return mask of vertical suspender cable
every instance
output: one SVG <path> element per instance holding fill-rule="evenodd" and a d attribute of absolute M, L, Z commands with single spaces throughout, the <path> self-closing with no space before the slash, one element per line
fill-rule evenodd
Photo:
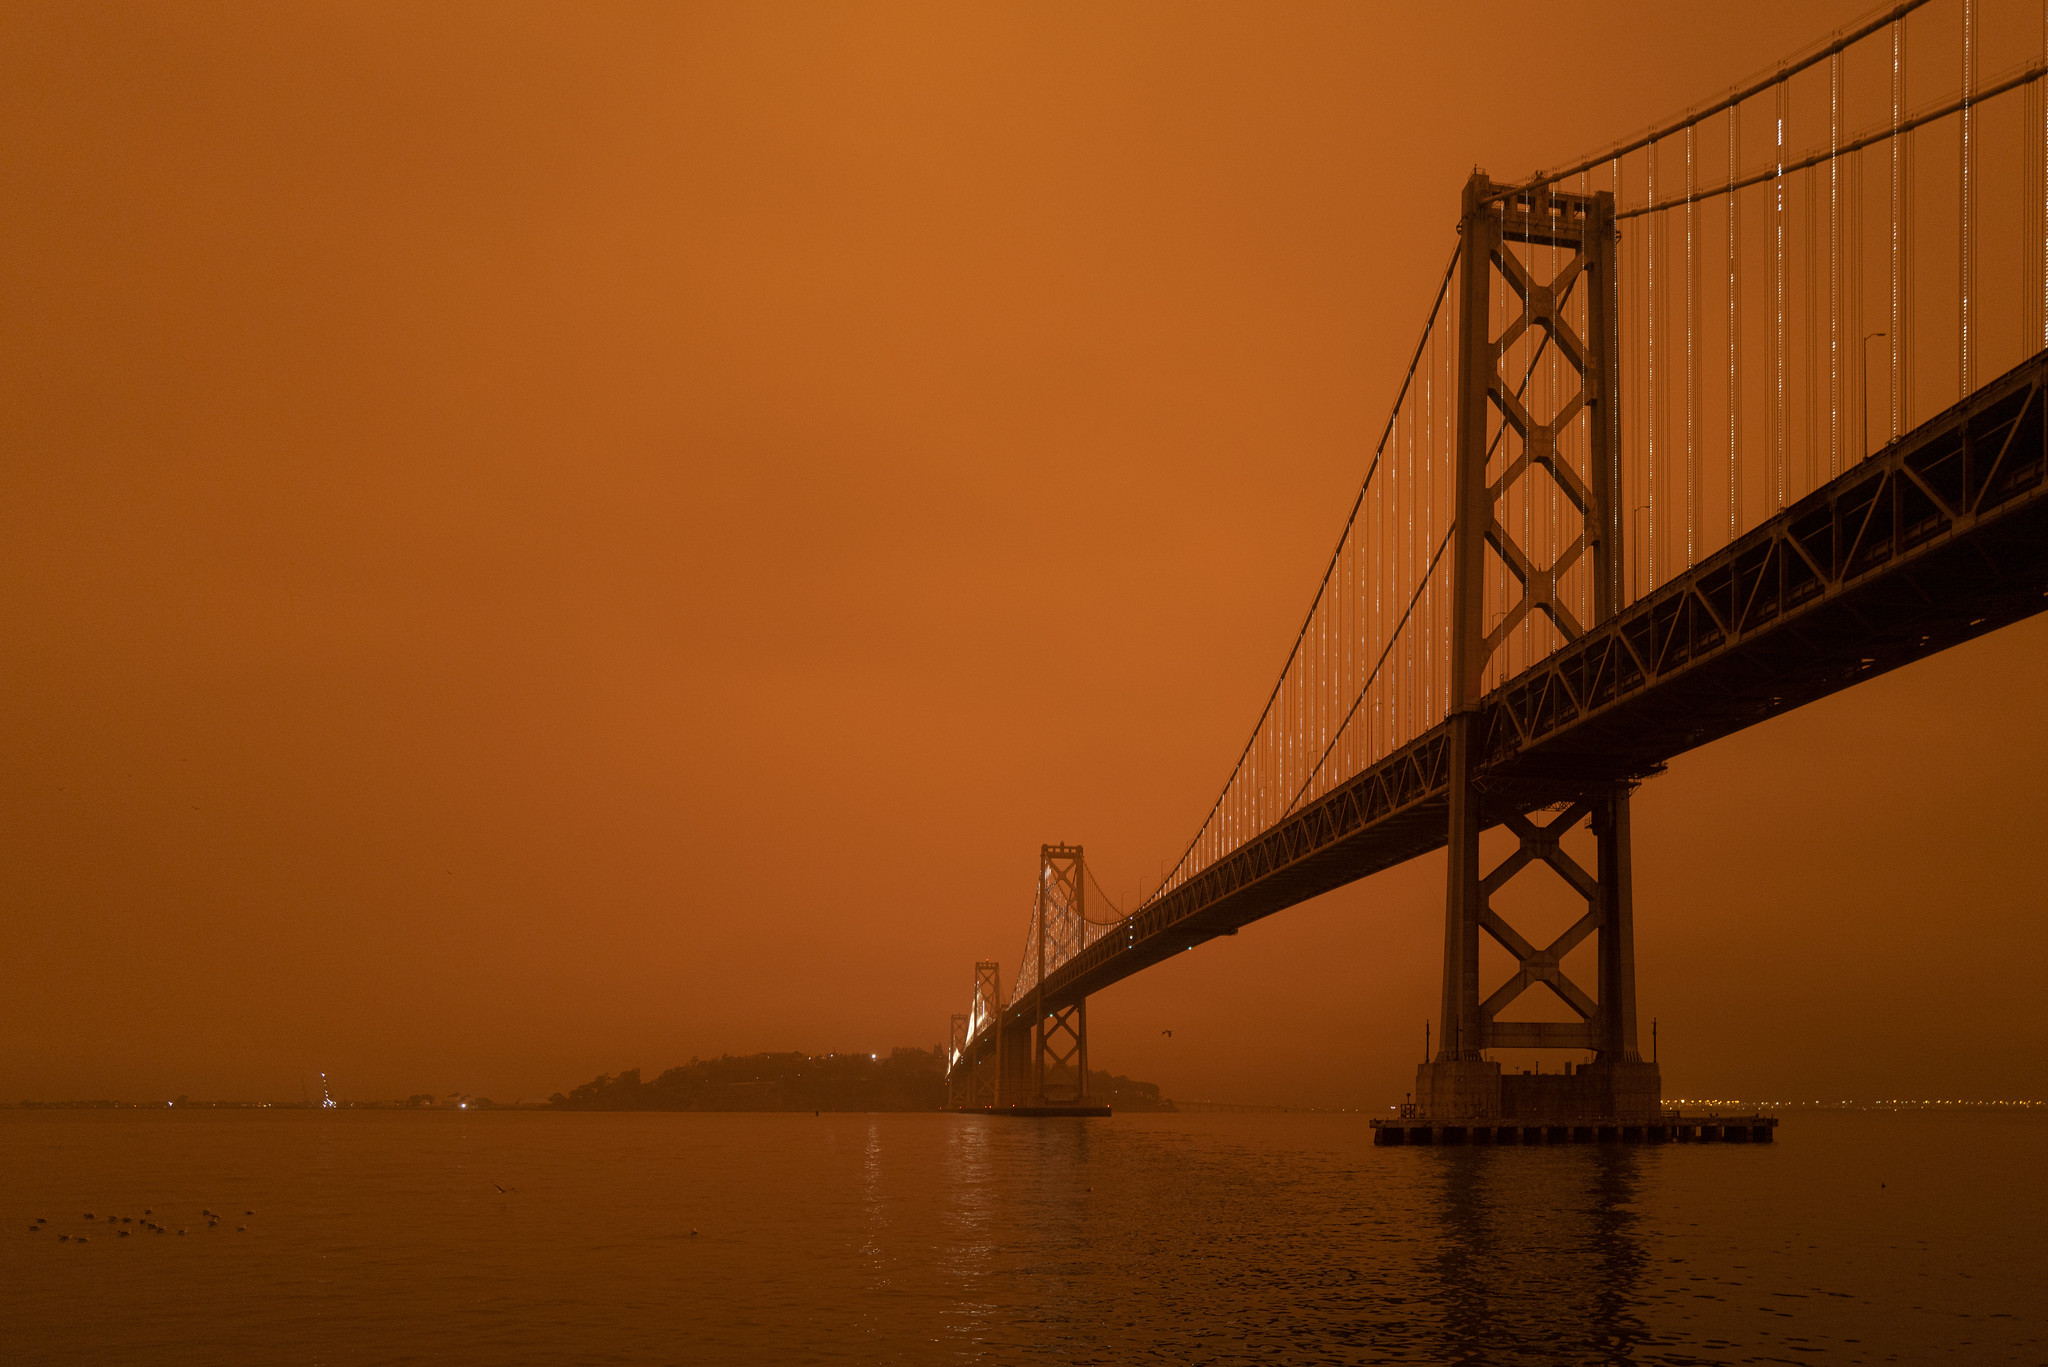
<path fill-rule="evenodd" d="M 1848 188 L 1843 222 L 1845 231 L 1843 249 L 1846 256 L 1842 325 L 1844 339 L 1857 339 L 1857 351 L 1845 358 L 1844 402 L 1851 373 L 1860 379 L 1854 421 L 1843 424 L 1844 466 L 1861 461 L 1870 453 L 1868 400 L 1869 380 L 1865 343 L 1867 339 L 1866 224 L 1866 188 L 1868 159 L 1863 148 L 1852 151 L 1847 169 Z"/>
<path fill-rule="evenodd" d="M 1784 163 L 1788 94 L 1786 83 L 1781 81 L 1774 89 L 1776 101 L 1776 173 L 1772 183 L 1774 203 L 1774 343 L 1773 460 L 1774 508 L 1782 509 L 1785 503 L 1786 432 L 1785 337 L 1785 224 Z"/>
<path fill-rule="evenodd" d="M 1917 303 L 1920 294 L 1917 265 L 1919 235 L 1915 224 L 1918 134 L 1910 128 L 1903 130 L 1903 177 L 1901 231 L 1902 255 L 1901 288 L 1901 431 L 1914 425 L 1919 404 L 1917 381 L 1918 369 L 1914 336 L 1917 325 Z"/>
<path fill-rule="evenodd" d="M 1739 213 L 1740 191 L 1733 188 L 1739 172 L 1740 104 L 1735 104 L 1728 112 L 1728 160 L 1730 192 L 1726 198 L 1726 235 L 1728 255 L 1727 290 L 1728 518 L 1730 543 L 1740 535 L 1741 497 L 1739 471 L 1740 374 L 1738 364 L 1740 328 L 1739 302 L 1741 290 L 1740 271 L 1742 251 Z"/>
<path fill-rule="evenodd" d="M 2040 193 L 2037 181 L 2040 157 L 2031 142 L 2040 126 L 2038 103 L 2040 83 L 2037 77 L 2023 89 L 2022 145 L 2022 230 L 2029 284 L 2026 293 L 2022 330 L 2023 345 L 2032 346 L 2040 333 L 2038 312 L 2040 301 L 2031 284 L 2039 278 L 2040 267 L 2039 254 L 2041 244 L 2038 236 Z"/>
<path fill-rule="evenodd" d="M 1304 758 L 1305 765 L 1313 764 L 1308 755 L 1321 755 L 1327 739 L 1328 653 L 1329 642 L 1327 600 L 1317 608 L 1318 617 L 1311 724 L 1309 729 L 1310 743 Z M 1311 792 L 1315 791 L 1317 772 L 1315 768 L 1308 768 L 1304 776 Z"/>
<path fill-rule="evenodd" d="M 1973 0 L 1963 0 L 1960 135 L 1961 182 L 1959 244 L 1959 398 L 1967 398 L 1972 391 L 1971 317 L 1973 274 L 1973 240 L 1972 189 L 1973 155 L 1974 8 Z"/>
<path fill-rule="evenodd" d="M 1416 453 L 1415 417 L 1413 407 L 1407 408 L 1408 426 L 1408 531 L 1410 548 L 1408 561 L 1407 600 L 1411 602 L 1420 582 L 1420 564 L 1417 554 L 1416 518 L 1420 506 L 1421 492 L 1418 486 L 1419 464 Z M 1414 631 L 1407 632 L 1408 691 L 1407 706 L 1409 739 L 1421 733 L 1420 694 L 1417 666 L 1420 653 Z"/>
<path fill-rule="evenodd" d="M 1896 440 L 1901 430 L 1901 362 L 1902 346 L 1901 281 L 1904 192 L 1903 179 L 1905 147 L 1900 129 L 1903 113 L 1903 46 L 1904 18 L 1892 24 L 1892 135 L 1889 145 L 1891 158 L 1890 209 L 1889 422 L 1886 441 Z"/>
<path fill-rule="evenodd" d="M 1695 561 L 1695 378 L 1698 369 L 1695 345 L 1695 291 L 1696 271 L 1695 238 L 1694 127 L 1688 123 L 1685 132 L 1685 292 L 1685 544 L 1685 565 L 1689 570 Z"/>
<path fill-rule="evenodd" d="M 1407 532 L 1403 510 L 1407 493 L 1407 471 L 1401 468 L 1401 416 L 1395 414 L 1395 548 L 1395 592 L 1398 601 L 1407 586 Z M 1399 748 L 1407 738 L 1407 674 L 1402 661 L 1395 668 L 1395 732 L 1392 743 Z M 1402 631 L 1400 625 L 1392 625 L 1388 629 L 1397 635 Z"/>
<path fill-rule="evenodd" d="M 1528 462 L 1529 432 L 1524 431 L 1521 441 L 1524 464 L 1520 483 L 1522 498 L 1522 546 L 1526 568 L 1523 586 L 1523 668 L 1529 667 L 1535 657 L 1533 613 L 1526 611 L 1533 596 L 1533 503 L 1536 491 L 1535 470 Z M 1537 328 L 1526 327 L 1522 336 L 1523 363 L 1518 366 L 1525 412 L 1529 412 L 1529 382 L 1534 373 Z M 1528 300 L 1523 300 L 1523 311 L 1526 316 L 1529 309 Z M 1503 251 L 1509 250 L 1504 242 Z"/>
<path fill-rule="evenodd" d="M 1587 440 L 1593 415 L 1582 410 L 1581 416 L 1572 425 L 1579 439 L 1575 442 L 1581 454 L 1574 466 L 1592 483 L 1589 456 L 1592 444 Z M 1592 572 L 1592 558 L 1589 554 L 1582 562 L 1583 569 L 1576 575 L 1577 593 L 1576 601 L 1578 621 L 1582 624 L 1588 623 L 1587 591 Z M 1590 304 L 1595 294 L 1590 285 L 1580 287 L 1579 296 L 1585 302 L 1586 325 L 1580 335 L 1590 337 L 1598 322 Z M 1581 172 L 1581 195 L 1591 200 L 1590 171 Z M 1612 399 L 1602 392 L 1599 409 L 1603 412 L 1612 405 Z M 1593 382 L 1591 375 L 1581 375 L 1582 386 Z M 1604 535 L 1604 528 L 1595 527 L 1596 534 Z"/>
<path fill-rule="evenodd" d="M 1410 549 L 1403 556 L 1404 596 L 1413 589 L 1415 582 L 1412 544 L 1414 518 L 1420 495 L 1418 485 L 1419 463 L 1416 456 L 1415 410 L 1411 402 L 1404 402 L 1402 416 L 1406 432 L 1403 468 L 1406 508 L 1404 516 Z M 1421 731 L 1417 709 L 1419 698 L 1414 671 L 1415 640 L 1410 634 L 1405 643 L 1404 658 L 1408 665 L 1403 703 L 1404 739 L 1411 739 Z"/>
<path fill-rule="evenodd" d="M 1623 464 L 1619 394 L 1608 394 L 1606 400 L 1610 469 L 1607 473 L 1610 496 L 1618 506 L 1607 513 L 1611 526 L 1626 525 L 1620 510 L 1627 508 L 1628 502 L 1622 488 Z M 1625 604 L 1626 580 L 1625 540 L 1617 540 L 1608 557 L 1612 607 L 1617 612 Z M 1617 155 L 1610 159 L 1610 184 L 1617 214 L 1622 202 L 1621 158 Z M 1617 222 L 1615 241 L 1611 244 L 1617 259 L 1616 281 L 1619 285 L 1621 252 L 1620 229 Z M 1622 357 L 1617 356 L 1607 372 L 1611 375 L 1619 375 Z M 1620 301 L 1617 296 L 1608 305 L 1619 313 Z M 1604 318 L 1594 324 L 1604 328 L 1608 324 Z"/>
<path fill-rule="evenodd" d="M 1521 437 L 1524 466 L 1521 480 L 1523 516 L 1522 544 L 1527 571 L 1524 586 L 1524 668 L 1536 659 L 1534 614 L 1526 610 L 1534 595 L 1534 505 L 1537 495 L 1536 469 L 1529 461 L 1529 435 L 1526 430 Z M 1526 412 L 1533 414 L 1535 410 L 1531 387 L 1534 377 L 1540 345 L 1538 328 L 1531 326 L 1524 330 L 1522 343 L 1523 363 L 1518 367 Z M 1529 270 L 1532 275 L 1535 254 L 1532 244 L 1528 244 Z M 1524 300 L 1523 313 L 1529 313 L 1529 302 Z"/>
<path fill-rule="evenodd" d="M 1557 463 L 1565 459 L 1563 433 L 1556 428 L 1555 419 L 1559 410 L 1558 347 L 1548 344 L 1548 373 L 1546 379 L 1546 402 L 1542 411 L 1550 416 L 1545 420 L 1551 428 L 1551 435 L 1547 443 L 1551 465 L 1545 485 L 1548 516 L 1547 543 L 1543 562 L 1548 567 L 1549 591 L 1554 594 L 1557 588 L 1555 576 L 1558 553 L 1558 488 Z M 1548 280 L 1554 289 L 1551 302 L 1553 310 L 1559 307 L 1554 291 L 1558 268 L 1558 247 L 1554 239 L 1549 245 Z M 1553 315 L 1550 326 L 1554 327 L 1558 319 Z M 1551 336 L 1550 327 L 1546 327 L 1546 339 Z"/>
<path fill-rule="evenodd" d="M 1841 72 L 1841 53 L 1836 53 L 1830 59 L 1829 264 L 1829 363 L 1830 369 L 1829 478 L 1839 473 L 1841 444 L 1840 421 L 1840 310 L 1841 296 L 1838 259 L 1841 230 L 1840 224 L 1839 127 Z"/>
<path fill-rule="evenodd" d="M 1488 273 L 1493 279 L 1493 304 L 1487 318 L 1487 341 L 1500 336 L 1497 330 L 1507 317 L 1507 278 L 1503 269 L 1498 266 Z M 1501 633 L 1499 652 L 1488 658 L 1484 665 L 1488 688 L 1512 672 L 1506 661 L 1513 647 L 1513 633 Z M 1507 612 L 1507 561 L 1503 555 L 1495 555 L 1495 591 L 1492 602 L 1503 616 Z M 1488 345 L 1486 350 L 1490 384 L 1505 358 L 1497 346 Z M 1503 526 L 1507 525 L 1507 509 L 1490 500 L 1478 516 L 1498 516 Z M 1507 414 L 1502 413 L 1498 446 L 1507 444 Z M 1491 630 L 1495 614 L 1483 609 L 1481 618 Z M 1485 594 L 1485 574 L 1481 574 L 1481 594 Z M 1500 499 L 1509 498 L 1509 492 L 1503 488 Z M 1501 252 L 1507 252 L 1507 242 L 1501 242 Z M 1481 471 L 1481 484 L 1485 484 L 1485 471 Z M 1483 451 L 1491 451 L 1491 445 L 1483 445 Z"/>
<path fill-rule="evenodd" d="M 1805 361 L 1803 381 L 1805 418 L 1804 460 L 1807 490 L 1817 487 L 1822 433 L 1821 410 L 1826 358 L 1821 341 L 1822 308 L 1818 242 L 1821 218 L 1817 201 L 1818 176 L 1810 169 L 1804 173 L 1806 207 L 1803 238 L 1804 332 L 1801 353 Z"/>
<path fill-rule="evenodd" d="M 1437 465 L 1432 456 L 1435 446 L 1434 371 L 1432 351 L 1430 367 L 1425 372 L 1422 407 L 1425 430 L 1423 462 L 1425 471 L 1425 542 L 1433 542 L 1434 475 Z M 1433 666 L 1435 657 L 1435 642 L 1428 609 L 1431 582 L 1426 576 L 1423 587 L 1424 610 L 1421 620 L 1425 625 L 1421 628 L 1425 654 L 1424 687 L 1424 719 L 1432 724 L 1435 714 L 1433 703 L 1435 695 Z"/>
<path fill-rule="evenodd" d="M 1656 177 L 1658 157 L 1658 143 L 1652 139 L 1646 151 L 1648 213 L 1644 218 L 1646 237 L 1646 382 L 1647 438 L 1645 449 L 1645 479 L 1648 520 L 1646 540 L 1647 591 L 1654 591 L 1656 584 L 1657 502 L 1656 497 L 1656 442 L 1659 417 L 1656 363 L 1657 351 L 1656 271 L 1658 236 L 1657 192 Z"/>

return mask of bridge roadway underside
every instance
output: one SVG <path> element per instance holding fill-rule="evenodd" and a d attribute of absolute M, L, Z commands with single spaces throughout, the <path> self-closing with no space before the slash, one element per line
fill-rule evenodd
<path fill-rule="evenodd" d="M 1483 826 L 1611 784 L 1638 781 L 1690 749 L 2048 608 L 2048 352 L 2043 352 L 1887 447 L 1500 687 L 1483 702 Z M 1027 1029 L 1038 1013 L 1079 999 L 1206 940 L 1446 844 L 1445 727 L 1439 726 L 1135 913 L 1006 1009 L 1005 1027 Z M 995 1031 L 983 1031 L 969 1051 L 982 1053 Z"/>

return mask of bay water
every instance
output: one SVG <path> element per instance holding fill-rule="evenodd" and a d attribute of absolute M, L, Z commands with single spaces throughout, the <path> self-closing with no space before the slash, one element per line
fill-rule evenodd
<path fill-rule="evenodd" d="M 1791 1113 L 1771 1145 L 1375 1148 L 1363 1116 L 1319 1114 L 1145 1115 L 1043 1120 L 928 1115 L 166 1110 L 0 1110 L 0 1364 L 773 1363 L 2048 1363 L 2048 1118 L 2037 1112 Z"/>

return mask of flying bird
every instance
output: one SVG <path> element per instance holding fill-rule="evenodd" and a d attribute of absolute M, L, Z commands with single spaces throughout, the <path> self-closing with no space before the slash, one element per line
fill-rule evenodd
<path fill-rule="evenodd" d="M 1172 1029 L 1164 1029 L 1160 1032 L 1166 1037 L 1171 1038 L 1173 1034 Z"/>

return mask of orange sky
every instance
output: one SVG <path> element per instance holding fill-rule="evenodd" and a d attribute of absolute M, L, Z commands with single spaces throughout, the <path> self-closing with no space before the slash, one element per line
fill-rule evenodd
<path fill-rule="evenodd" d="M 6 5 L 0 19 L 0 744 L 0 1097 L 293 1096 L 321 1068 L 351 1097 L 460 1089 L 507 1099 L 717 1052 L 936 1044 L 982 956 L 1015 966 L 1041 841 L 1082 841 L 1101 882 L 1120 895 L 1179 853 L 1249 730 L 1343 517 L 1452 244 L 1459 186 L 1475 162 L 1504 177 L 1568 157 L 1707 95 L 1858 14 L 1860 6 L 1742 2 L 1711 24 L 1666 6 L 1074 5 Z M 1684 758 L 1637 800 L 1637 909 L 1643 1014 L 1660 1018 L 1667 1089 L 1682 1094 L 2039 1096 L 2048 1091 L 2048 1011 L 2043 1011 L 2048 625 L 2039 619 Z M 1146 973 L 1092 1003 L 1093 1059 L 1189 1098 L 1381 1105 L 1407 1087 L 1438 986 L 1441 857 L 1351 887 Z"/>

